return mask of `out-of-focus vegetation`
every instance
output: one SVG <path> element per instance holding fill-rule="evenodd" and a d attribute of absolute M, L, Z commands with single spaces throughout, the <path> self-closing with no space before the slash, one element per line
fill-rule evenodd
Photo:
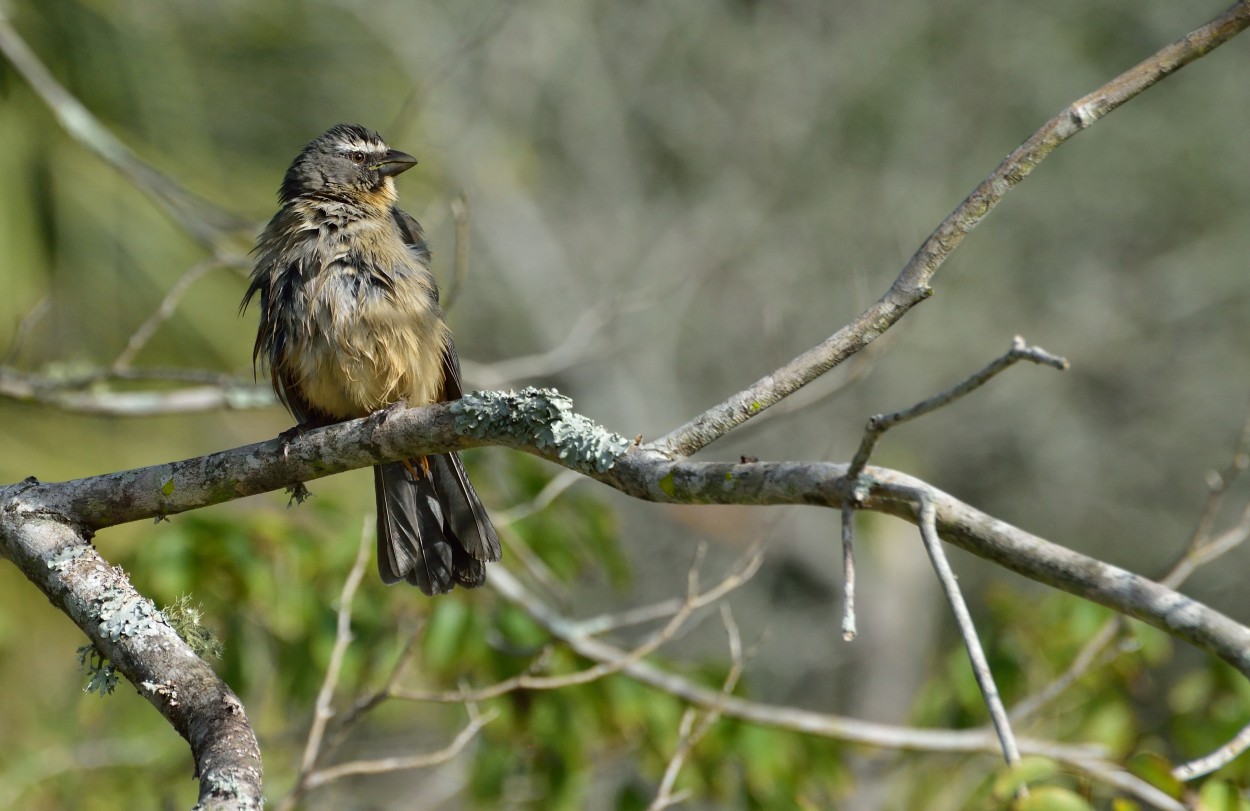
<path fill-rule="evenodd" d="M 455 196 L 469 198 L 470 261 L 449 315 L 472 388 L 496 384 L 488 364 L 556 347 L 588 309 L 605 316 L 596 334 L 530 382 L 559 386 L 584 412 L 623 434 L 656 437 L 823 338 L 883 291 L 924 236 L 1004 155 L 1054 112 L 1219 11 L 1221 2 L 988 3 L 754 2 L 237 2 L 11 0 L 0 8 L 55 76 L 134 152 L 206 199 L 260 227 L 286 165 L 306 141 L 337 121 L 363 122 L 422 161 L 399 181 L 402 205 L 427 226 L 443 288 L 451 286 Z M 889 435 L 876 461 L 907 470 L 1007 521 L 1138 572 L 1158 573 L 1178 554 L 1205 497 L 1204 471 L 1225 463 L 1250 395 L 1250 96 L 1250 41 L 1243 37 L 1177 74 L 1059 150 L 987 220 L 936 278 L 936 294 L 873 349 L 870 374 L 834 396 L 747 428 L 704 453 L 710 458 L 850 458 L 868 414 L 904 406 L 951 384 L 1002 351 L 1016 333 L 1073 361 L 1068 373 L 1018 368 L 967 400 Z M 741 687 L 758 699 L 889 722 L 962 727 L 986 718 L 911 529 L 865 517 L 860 545 L 860 640 L 838 640 L 836 516 L 815 509 L 655 508 L 582 483 L 514 528 L 569 591 L 563 609 L 581 617 L 682 594 L 695 541 L 710 540 L 713 571 L 763 536 L 772 542 L 762 572 L 732 600 L 745 639 L 770 630 Z M 191 593 L 226 646 L 217 668 L 241 696 L 261 736 L 272 795 L 289 787 L 333 638 L 335 604 L 373 498 L 363 472 L 315 483 L 316 499 L 293 510 L 277 494 L 99 534 L 96 544 L 160 604 Z M 107 365 L 204 249 L 129 181 L 69 137 L 19 75 L 0 59 L 0 352 L 13 367 L 62 376 Z M 43 809 L 191 806 L 195 792 L 185 746 L 127 684 L 108 699 L 82 695 L 74 654 L 82 635 L 11 568 L 0 567 L 0 806 Z M 432 773 L 356 781 L 310 795 L 308 807 L 646 808 L 675 744 L 680 702 L 618 676 L 570 690 L 514 693 L 490 703 L 501 714 L 461 759 Z M 696 748 L 679 782 L 710 808 L 995 808 L 1013 791 L 991 758 L 873 751 L 725 720 Z M 1135 625 L 1129 650 L 1082 680 L 1024 730 L 1029 736 L 1101 742 L 1145 775 L 1219 745 L 1249 717 L 1245 681 Z M 488 684 L 529 665 L 547 635 L 488 590 L 431 600 L 368 578 L 357 598 L 343 697 L 379 686 L 411 628 L 422 627 L 415 681 L 429 689 Z M 0 399 L 0 481 L 73 478 L 203 453 L 272 437 L 290 423 L 279 408 L 135 419 L 91 417 Z M 975 611 L 1009 704 L 1056 678 L 1106 614 L 957 556 Z M 249 376 L 254 313 L 237 318 L 245 271 L 225 268 L 204 275 L 135 360 L 136 367 L 195 369 Z M 345 747 L 350 756 L 438 749 L 465 723 L 461 707 L 388 704 Z M 554 471 L 500 450 L 469 454 L 474 478 L 492 510 L 530 501 Z M 665 650 L 672 666 L 717 687 L 728 664 L 723 632 L 709 620 Z M 1197 573 L 1186 590 L 1245 623 L 1244 549 Z M 1108 790 L 1048 761 L 1035 771 L 1054 796 L 1109 803 Z M 1212 804 L 1247 773 L 1240 760 L 1202 788 Z M 13 347 L 8 337 L 42 300 L 48 308 Z M 557 653 L 554 672 L 587 665 Z M 247 251 L 247 229 L 221 248 Z M 840 370 L 817 393 L 846 381 Z"/>

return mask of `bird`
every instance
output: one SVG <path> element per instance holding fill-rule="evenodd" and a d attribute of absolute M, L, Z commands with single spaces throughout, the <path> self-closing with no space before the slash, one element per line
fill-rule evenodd
<path fill-rule="evenodd" d="M 262 232 L 254 249 L 255 265 L 239 312 L 258 296 L 260 315 L 253 355 L 253 368 L 267 367 L 275 393 L 296 421 L 295 432 L 375 414 L 384 419 L 391 409 L 457 400 L 462 397 L 460 366 L 456 349 L 439 303 L 438 289 L 430 269 L 430 252 L 418 221 L 399 208 L 394 178 L 418 163 L 410 154 L 390 148 L 377 132 L 356 124 L 338 124 L 305 145 L 286 171 L 278 192 L 279 208 Z M 406 580 L 428 595 L 446 593 L 458 585 L 474 588 L 486 581 L 486 563 L 500 560 L 501 547 L 494 527 L 456 452 L 385 463 L 374 467 L 377 519 L 377 564 L 381 578 L 387 585 Z"/>

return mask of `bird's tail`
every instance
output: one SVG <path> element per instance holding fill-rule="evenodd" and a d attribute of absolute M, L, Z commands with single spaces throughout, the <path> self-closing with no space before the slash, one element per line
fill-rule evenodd
<path fill-rule="evenodd" d="M 378 568 L 383 581 L 389 584 L 405 579 L 429 596 L 449 591 L 457 584 L 472 588 L 482 585 L 486 578 L 485 563 L 501 559 L 501 547 L 493 526 L 456 452 L 379 465 L 374 468 L 378 518 Z"/>

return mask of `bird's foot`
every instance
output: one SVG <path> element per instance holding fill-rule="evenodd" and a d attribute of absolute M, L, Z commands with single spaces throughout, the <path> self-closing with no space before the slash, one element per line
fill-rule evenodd
<path fill-rule="evenodd" d="M 429 460 L 428 456 L 421 456 L 416 461 L 416 466 L 414 467 L 413 460 L 406 459 L 400 460 L 409 473 L 412 477 L 414 481 L 421 481 L 423 478 L 428 479 L 431 475 Z"/>
<path fill-rule="evenodd" d="M 289 456 L 290 445 L 297 440 L 307 431 L 310 426 L 300 423 L 282 432 L 278 436 L 279 445 L 283 460 Z"/>
<path fill-rule="evenodd" d="M 407 402 L 401 399 L 371 413 L 368 417 L 374 428 L 380 427 L 393 415 L 407 408 Z"/>

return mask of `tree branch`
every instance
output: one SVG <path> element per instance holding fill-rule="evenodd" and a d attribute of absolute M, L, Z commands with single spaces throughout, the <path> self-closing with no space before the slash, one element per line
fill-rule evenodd
<path fill-rule="evenodd" d="M 239 699 L 172 629 L 150 601 L 140 596 L 120 569 L 109 565 L 90 544 L 90 534 L 62 517 L 45 513 L 37 503 L 27 500 L 21 486 L 5 489 L 4 507 L 0 512 L 0 553 L 14 562 L 51 602 L 86 632 L 96 650 L 130 681 L 190 744 L 200 782 L 198 810 L 249 811 L 262 808 L 260 751 Z"/>
<path fill-rule="evenodd" d="M 576 428 L 553 393 L 528 390 L 519 394 L 471 394 L 462 401 L 397 412 L 383 422 L 367 418 L 308 432 L 284 447 L 277 440 L 178 462 L 55 484 L 27 483 L 0 489 L 0 508 L 6 517 L 3 553 L 11 556 L 12 537 L 33 517 L 92 530 L 124 522 L 173 514 L 389 460 L 491 444 L 522 450 L 582 472 L 636 498 L 664 503 L 803 504 L 841 509 L 848 466 L 834 463 L 758 462 L 744 464 L 675 462 L 653 450 L 631 445 L 607 469 L 597 469 L 604 459 L 586 450 L 600 442 L 616 449 L 619 438 L 578 415 Z M 946 541 L 1025 576 L 1136 617 L 1229 662 L 1250 677 L 1250 629 L 1215 610 L 1149 579 L 1052 543 L 992 517 L 909 475 L 869 466 L 857 479 L 858 509 L 883 512 L 918 524 L 920 508 L 913 494 L 921 494 L 932 502 L 938 534 Z M 544 423 L 524 416 L 557 413 L 563 422 Z M 14 506 L 25 519 L 15 521 Z"/>
<path fill-rule="evenodd" d="M 103 125 L 83 104 L 55 79 L 4 15 L 0 12 L 0 51 L 24 78 L 36 94 L 50 109 L 66 132 L 83 146 L 127 177 L 135 186 L 147 194 L 184 230 L 202 244 L 211 248 L 221 243 L 227 235 L 245 228 L 245 222 L 195 194 L 138 157 Z"/>
<path fill-rule="evenodd" d="M 888 291 L 857 318 L 808 351 L 653 443 L 652 447 L 669 456 L 689 456 L 827 372 L 871 343 L 932 293 L 928 282 L 973 228 L 983 221 L 1009 191 L 1022 181 L 1057 147 L 1167 76 L 1223 44 L 1250 25 L 1250 0 L 1241 0 L 1220 15 L 1064 109 L 1048 121 L 998 165 L 929 236 L 904 267 Z"/>

